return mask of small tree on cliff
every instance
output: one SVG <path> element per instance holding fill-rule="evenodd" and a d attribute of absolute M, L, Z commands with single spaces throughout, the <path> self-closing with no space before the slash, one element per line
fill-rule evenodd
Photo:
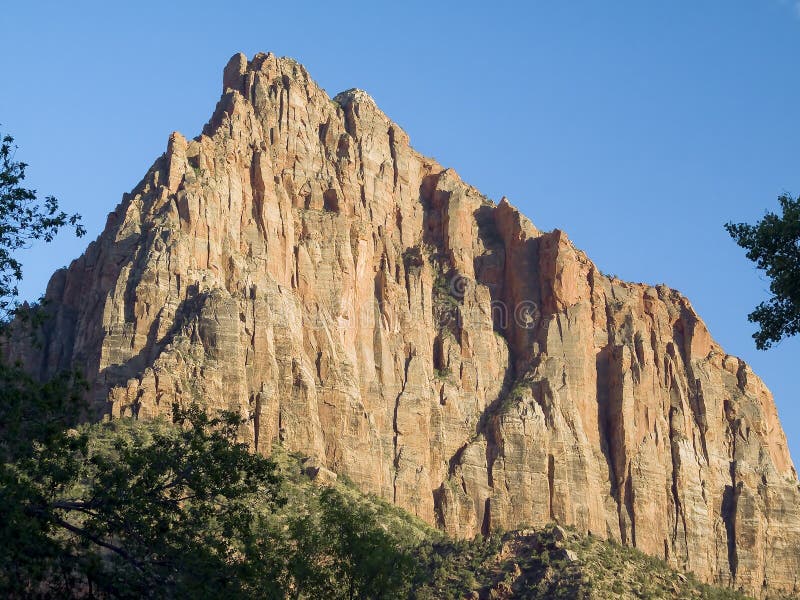
<path fill-rule="evenodd" d="M 47 196 L 42 200 L 38 199 L 36 190 L 23 187 L 27 164 L 16 160 L 16 147 L 12 136 L 0 133 L 0 316 L 6 316 L 19 292 L 17 286 L 22 277 L 22 265 L 14 256 L 15 252 L 25 247 L 34 240 L 52 241 L 60 229 L 66 225 L 71 225 L 79 237 L 86 233 L 80 222 L 81 218 L 78 214 L 68 215 L 60 210 L 57 199 L 52 196 Z"/>
<path fill-rule="evenodd" d="M 760 330 L 753 334 L 758 349 L 767 349 L 784 338 L 800 333 L 800 197 L 794 199 L 788 195 L 779 196 L 782 215 L 770 212 L 754 225 L 746 223 L 727 223 L 725 228 L 739 246 L 747 250 L 747 257 L 755 263 L 757 268 L 764 271 L 770 280 L 771 297 L 757 306 L 748 316 L 748 320 L 760 326 Z"/>

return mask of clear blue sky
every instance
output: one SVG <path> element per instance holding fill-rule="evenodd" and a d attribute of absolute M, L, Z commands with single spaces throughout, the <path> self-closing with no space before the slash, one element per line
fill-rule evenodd
<path fill-rule="evenodd" d="M 746 315 L 766 294 L 767 285 L 723 230 L 726 220 L 753 221 L 776 204 L 780 192 L 800 193 L 800 6 L 796 0 L 484 2 L 197 2 L 14 2 L 2 9 L 0 123 L 18 139 L 20 158 L 30 163 L 29 182 L 42 193 L 57 195 L 66 209 L 82 213 L 92 240 L 123 193 L 131 189 L 163 149 L 172 130 L 194 137 L 210 115 L 220 93 L 222 67 L 234 52 L 270 51 L 299 59 L 331 95 L 353 86 L 367 90 L 390 117 L 406 129 L 418 151 L 433 156 L 496 200 L 505 194 L 542 229 L 561 228 L 606 271 L 634 281 L 669 284 L 687 294 L 725 350 L 746 359 L 773 390 L 795 460 L 800 460 L 800 338 L 766 352 L 755 351 Z M 25 252 L 24 297 L 41 295 L 51 272 L 81 253 L 87 242 L 61 236 L 55 243 Z"/>

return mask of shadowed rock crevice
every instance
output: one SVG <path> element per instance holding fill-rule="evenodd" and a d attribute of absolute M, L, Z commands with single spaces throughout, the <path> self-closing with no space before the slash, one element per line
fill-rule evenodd
<path fill-rule="evenodd" d="M 737 494 L 735 485 L 725 486 L 722 501 L 721 514 L 725 527 L 727 542 L 727 555 L 729 567 L 732 579 L 735 581 L 738 564 L 736 541 L 736 528 Z"/>

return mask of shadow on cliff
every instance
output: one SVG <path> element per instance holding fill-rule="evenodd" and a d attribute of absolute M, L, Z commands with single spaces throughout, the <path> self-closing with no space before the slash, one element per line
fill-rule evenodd
<path fill-rule="evenodd" d="M 137 251 L 143 236 L 136 234 L 128 236 L 110 245 L 113 249 L 113 254 L 107 255 L 106 249 L 99 244 L 103 238 L 115 239 L 123 223 L 115 223 L 115 213 L 111 213 L 105 230 L 98 239 L 90 243 L 85 252 L 71 263 L 69 267 L 56 271 L 50 280 L 45 297 L 45 304 L 48 315 L 41 328 L 41 345 L 37 360 L 26 361 L 26 367 L 44 381 L 62 370 L 78 369 L 90 383 L 94 382 L 99 367 L 102 342 L 106 334 L 103 324 L 105 304 L 115 287 L 124 268 L 130 265 Z"/>
<path fill-rule="evenodd" d="M 168 331 L 158 340 L 157 335 L 161 319 L 155 318 L 148 331 L 145 344 L 140 351 L 123 362 L 110 365 L 99 371 L 94 388 L 97 393 L 96 399 L 107 395 L 112 388 L 126 385 L 129 380 L 141 378 L 147 368 L 152 366 L 164 348 L 174 341 L 176 336 L 180 333 L 185 332 L 189 324 L 198 318 L 208 295 L 199 291 L 199 286 L 195 284 L 187 288 L 187 297 L 177 306 L 171 326 Z M 131 403 L 132 416 L 137 417 L 139 406 L 137 399 Z M 103 408 L 108 412 L 112 407 L 107 403 Z"/>
<path fill-rule="evenodd" d="M 599 430 L 600 449 L 605 459 L 609 475 L 609 488 L 608 493 L 617 505 L 617 511 L 619 534 L 624 544 L 633 540 L 626 539 L 628 530 L 622 508 L 625 504 L 632 529 L 634 522 L 633 508 L 630 500 L 631 494 L 626 494 L 620 480 L 624 477 L 624 473 L 619 473 L 618 461 L 624 461 L 625 448 L 618 448 L 620 434 L 619 429 L 622 425 L 620 422 L 621 400 L 614 405 L 614 394 L 611 367 L 613 355 L 613 348 L 611 344 L 607 344 L 597 353 L 595 362 L 596 374 L 596 387 L 597 419 Z M 626 478 L 629 486 L 630 479 Z"/>

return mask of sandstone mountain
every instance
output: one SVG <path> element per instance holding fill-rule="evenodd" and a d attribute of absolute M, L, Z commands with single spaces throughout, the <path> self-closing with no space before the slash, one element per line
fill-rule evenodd
<path fill-rule="evenodd" d="M 604 275 L 561 231 L 541 232 L 505 200 L 493 203 L 451 171 L 411 149 L 407 135 L 359 89 L 330 98 L 294 60 L 259 54 L 251 60 L 235 55 L 224 70 L 222 98 L 202 134 L 191 141 L 174 132 L 163 155 L 109 217 L 104 231 L 70 267 L 54 274 L 46 292 L 51 318 L 36 349 L 21 342 L 14 352 L 43 377 L 74 365 L 85 371 L 96 406 L 110 414 L 147 418 L 170 411 L 173 403 L 197 402 L 253 416 L 246 436 L 260 453 L 276 444 L 314 458 L 359 485 L 459 537 L 556 522 L 633 546 L 714 583 L 733 586 L 755 595 L 800 591 L 800 487 L 770 393 L 744 362 L 723 352 L 684 296 L 669 288 L 627 283 Z"/>

